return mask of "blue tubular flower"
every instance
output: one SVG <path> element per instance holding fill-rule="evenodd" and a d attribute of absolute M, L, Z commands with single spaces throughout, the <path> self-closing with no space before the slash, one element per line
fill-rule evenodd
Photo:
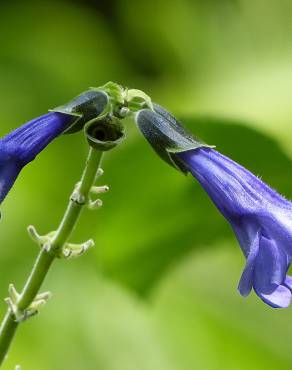
<path fill-rule="evenodd" d="M 253 174 L 235 162 L 209 147 L 203 145 L 199 142 L 195 148 L 191 149 L 180 146 L 181 139 L 175 149 L 165 145 L 163 155 L 167 154 L 172 161 L 174 166 L 185 172 L 190 172 L 201 184 L 217 207 L 233 228 L 246 260 L 246 264 L 240 280 L 238 289 L 241 295 L 247 296 L 253 288 L 256 293 L 264 302 L 273 307 L 280 308 L 289 306 L 291 300 L 292 282 L 292 277 L 286 275 L 291 262 L 292 254 L 292 204 L 269 187 Z M 166 140 L 159 141 L 159 134 L 155 135 L 155 141 L 146 129 L 147 125 L 156 129 L 163 123 L 163 135 L 169 131 L 169 138 L 173 139 L 174 121 L 179 125 L 175 118 L 160 107 L 156 106 L 155 111 L 143 110 L 137 116 L 137 123 L 143 134 L 155 149 L 161 151 Z M 189 136 L 180 125 L 179 131 L 175 130 L 176 135 Z"/>
<path fill-rule="evenodd" d="M 2 202 L 13 185 L 19 173 L 24 166 L 35 158 L 37 154 L 43 150 L 51 141 L 62 133 L 70 126 L 75 118 L 67 114 L 51 112 L 30 121 L 1 139 L 0 140 L 0 204 Z"/>
<path fill-rule="evenodd" d="M 270 188 L 254 175 L 241 166 L 213 149 L 207 148 L 202 148 L 183 152 L 177 155 L 192 174 L 200 183 L 221 212 L 231 225 L 236 235 L 247 262 L 241 277 L 238 289 L 243 296 L 247 296 L 253 288 L 259 297 L 265 302 L 273 307 L 287 307 L 291 302 L 292 278 L 286 275 L 292 258 L 292 204 Z"/>
<path fill-rule="evenodd" d="M 104 92 L 97 89 L 84 92 L 61 107 L 54 108 L 51 112 L 34 119 L 20 127 L 6 136 L 0 139 L 0 202 L 1 204 L 13 185 L 19 173 L 24 166 L 31 161 L 55 138 L 63 133 L 73 133 L 82 129 L 86 123 L 96 118 L 106 110 L 109 100 L 108 95 Z"/>

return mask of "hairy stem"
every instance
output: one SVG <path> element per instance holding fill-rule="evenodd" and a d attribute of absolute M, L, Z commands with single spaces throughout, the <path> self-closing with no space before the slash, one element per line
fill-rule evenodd
<path fill-rule="evenodd" d="M 88 199 L 89 193 L 91 188 L 94 184 L 96 177 L 97 171 L 101 163 L 102 153 L 91 148 L 81 180 L 78 191 L 83 197 L 83 202 L 77 202 L 75 199 L 71 198 L 66 211 L 52 240 L 49 251 L 43 246 L 37 258 L 30 274 L 26 282 L 17 302 L 17 308 L 20 312 L 24 312 L 31 305 L 39 291 L 45 279 L 54 260 L 58 255 L 72 233 L 78 221 L 81 212 Z M 10 346 L 20 322 L 16 320 L 13 312 L 9 307 L 0 327 L 0 366 L 1 366 L 8 352 Z"/>

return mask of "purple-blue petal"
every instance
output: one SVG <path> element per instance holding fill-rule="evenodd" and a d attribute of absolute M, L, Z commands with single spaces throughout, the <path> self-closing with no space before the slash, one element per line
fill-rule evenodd
<path fill-rule="evenodd" d="M 3 161 L 2 159 L 1 150 L 0 153 L 0 204 L 6 196 L 13 185 L 18 175 L 22 168 L 21 164 L 20 166 L 15 160 L 9 161 Z"/>
<path fill-rule="evenodd" d="M 37 154 L 41 152 L 51 141 L 66 130 L 76 118 L 66 114 L 53 112 L 50 112 L 27 123 L 0 139 L 0 203 L 2 202 L 13 185 L 19 173 L 24 166 L 35 158 Z"/>
<path fill-rule="evenodd" d="M 240 293 L 245 296 L 253 289 L 264 302 L 273 307 L 286 307 L 291 303 L 292 277 L 286 275 L 292 259 L 292 204 L 245 168 L 211 148 L 201 148 L 175 154 L 184 165 L 200 183 L 218 208 L 232 226 L 247 261 L 238 288 Z"/>
<path fill-rule="evenodd" d="M 284 283 L 284 285 L 292 291 L 292 276 L 287 275 L 285 278 Z"/>
<path fill-rule="evenodd" d="M 291 291 L 286 286 L 282 285 L 275 285 L 273 290 L 270 290 L 272 291 L 266 293 L 259 291 L 255 288 L 256 293 L 265 303 L 274 308 L 286 308 L 290 305 L 291 301 Z"/>
<path fill-rule="evenodd" d="M 226 217 L 232 217 L 246 213 L 256 212 L 262 210 L 263 205 L 277 206 L 292 211 L 292 204 L 265 184 L 257 177 L 240 165 L 213 149 L 209 148 L 201 148 L 176 154 L 189 170 L 198 180 L 214 201 L 220 210 L 223 210 Z"/>
<path fill-rule="evenodd" d="M 66 114 L 53 112 L 51 112 L 36 118 L 23 125 L 7 135 L 0 140 L 0 150 L 5 152 L 12 157 L 12 158 L 25 164 L 33 160 L 37 154 L 43 150 L 51 141 L 65 131 L 76 118 Z"/>
<path fill-rule="evenodd" d="M 260 243 L 260 250 L 257 257 L 255 275 L 255 283 L 260 291 L 269 291 L 273 289 L 274 284 L 280 285 L 284 280 L 288 269 L 286 254 L 279 248 L 277 246 L 274 240 L 268 238 L 262 235 L 261 234 Z"/>
<path fill-rule="evenodd" d="M 246 296 L 249 295 L 253 285 L 253 281 L 254 271 L 256 263 L 256 259 L 258 255 L 259 250 L 260 238 L 260 232 L 259 230 L 256 234 L 254 239 L 251 244 L 249 253 L 247 257 L 246 264 L 244 269 L 238 286 L 238 290 L 242 296 Z"/>

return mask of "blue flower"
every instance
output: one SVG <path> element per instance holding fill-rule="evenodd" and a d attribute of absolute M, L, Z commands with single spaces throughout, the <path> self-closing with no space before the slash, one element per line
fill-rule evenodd
<path fill-rule="evenodd" d="M 109 99 L 108 95 L 103 91 L 98 89 L 86 91 L 74 98 L 64 105 L 53 109 L 48 113 L 32 120 L 17 129 L 1 139 L 0 140 L 0 205 L 13 185 L 19 173 L 24 166 L 30 162 L 55 138 L 63 133 L 67 134 L 74 133 L 84 128 L 86 123 L 98 117 L 101 113 L 105 111 L 108 105 Z"/>
<path fill-rule="evenodd" d="M 253 174 L 235 162 L 213 149 L 207 148 L 202 148 L 176 154 L 203 187 L 220 211 L 232 226 L 247 261 L 239 283 L 239 293 L 246 297 L 252 288 L 261 299 L 272 307 L 288 307 L 291 300 L 292 278 L 286 275 L 291 262 L 292 252 L 292 204 L 269 187 Z"/>
<path fill-rule="evenodd" d="M 137 115 L 137 123 L 144 135 L 157 152 L 165 159 L 166 154 L 171 158 L 172 164 L 184 172 L 190 172 L 199 182 L 208 194 L 219 210 L 231 225 L 234 231 L 246 260 L 246 264 L 241 277 L 238 288 L 241 295 L 247 296 L 253 288 L 256 293 L 264 302 L 273 307 L 280 308 L 289 306 L 292 292 L 292 277 L 287 275 L 292 256 L 292 203 L 287 200 L 269 187 L 257 177 L 240 165 L 210 147 L 202 145 L 195 138 L 194 149 L 181 146 L 182 140 L 175 140 L 177 144 L 169 146 L 169 141 L 164 138 L 166 134 L 173 142 L 175 135 L 186 137 L 190 135 L 180 126 L 179 130 L 175 129 L 174 122 L 175 118 L 160 107 L 156 107 L 154 112 L 143 110 Z M 155 141 L 152 134 L 147 131 L 147 123 L 152 132 L 151 126 L 155 128 Z M 158 133 L 163 121 L 163 133 Z M 176 120 L 175 125 L 180 125 Z M 167 142 L 167 146 L 163 145 Z"/>
<path fill-rule="evenodd" d="M 13 185 L 19 173 L 24 166 L 30 162 L 55 138 L 65 131 L 77 119 L 74 116 L 66 114 L 54 112 L 50 112 L 32 120 L 0 139 L 0 202 L 1 204 Z"/>

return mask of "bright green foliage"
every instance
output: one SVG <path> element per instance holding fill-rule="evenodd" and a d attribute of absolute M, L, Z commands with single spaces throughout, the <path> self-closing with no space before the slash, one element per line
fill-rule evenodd
<path fill-rule="evenodd" d="M 55 266 L 44 287 L 54 293 L 54 298 L 39 317 L 22 326 L 3 370 L 13 369 L 20 362 L 23 370 L 101 369 L 106 370 L 287 370 L 291 368 L 292 313 L 290 309 L 281 311 L 269 309 L 256 298 L 243 299 L 235 292 L 244 260 L 229 227 L 194 180 L 161 163 L 130 120 L 126 123 L 127 140 L 105 158 L 103 180 L 112 190 L 103 197 L 104 206 L 98 213 L 85 215 L 74 236 L 74 241 L 82 241 L 89 236 L 95 239 L 96 247 L 78 261 Z M 124 0 L 115 2 L 112 21 L 82 2 L 21 2 L 17 5 L 8 2 L 1 10 L 0 39 L 2 47 L 0 51 L 1 113 L 0 135 L 92 86 L 100 86 L 107 81 L 115 81 L 144 91 L 156 101 L 175 113 L 195 135 L 256 173 L 287 197 L 292 198 L 291 124 L 292 116 L 291 73 L 292 47 L 292 4 L 290 0 L 270 0 L 174 1 L 154 0 L 142 1 Z M 1 209 L 4 216 L 0 224 L 0 297 L 5 297 L 8 284 L 13 280 L 18 290 L 37 252 L 25 233 L 26 226 L 32 222 L 43 234 L 57 225 L 66 205 L 68 195 L 79 176 L 87 151 L 87 144 L 81 135 L 65 136 L 53 143 L 36 161 L 26 168 Z M 0 302 L 1 314 L 7 308 Z"/>

